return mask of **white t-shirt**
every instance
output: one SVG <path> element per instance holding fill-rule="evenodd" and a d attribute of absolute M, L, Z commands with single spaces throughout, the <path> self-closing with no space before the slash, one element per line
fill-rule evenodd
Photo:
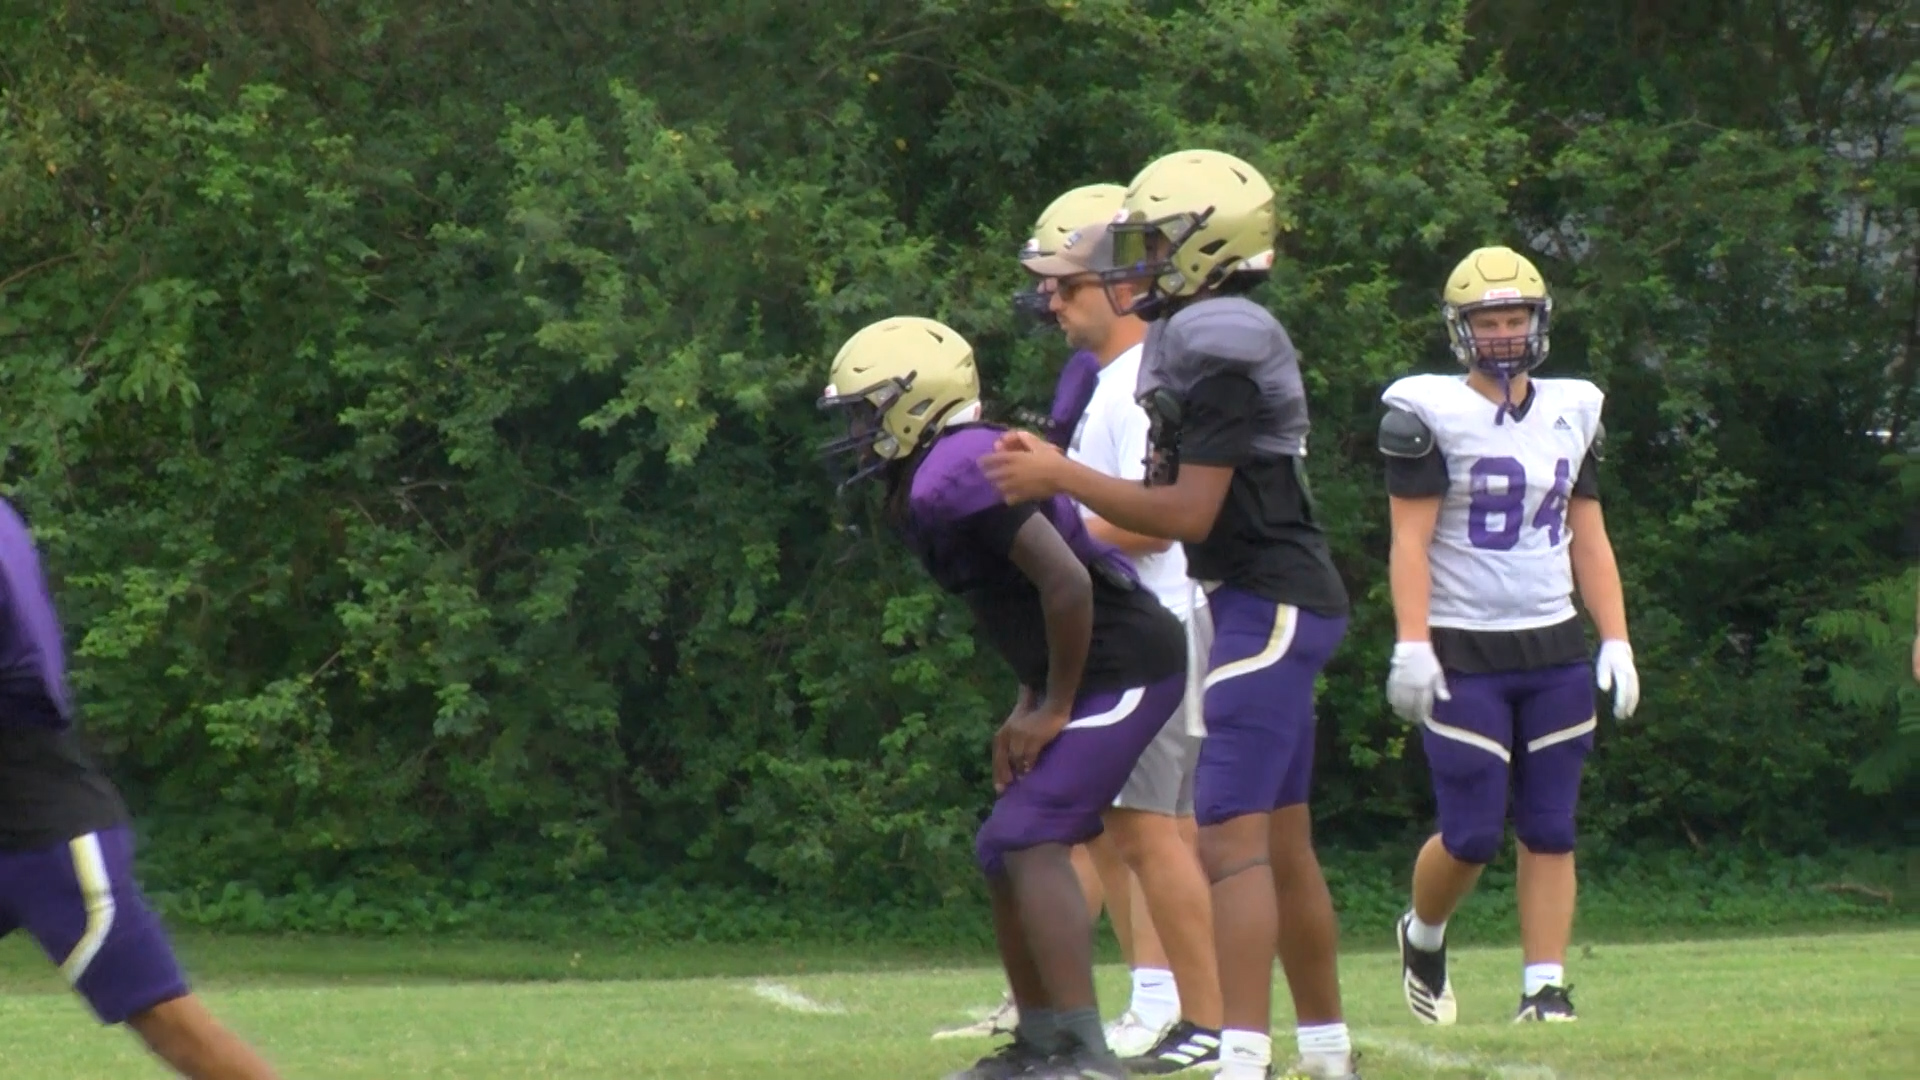
<path fill-rule="evenodd" d="M 1069 458 L 1104 474 L 1131 480 L 1144 480 L 1149 438 L 1149 418 L 1133 397 L 1143 350 L 1138 344 L 1112 360 L 1100 371 L 1096 386 L 1072 436 L 1068 451 Z M 1176 541 L 1164 552 L 1132 558 L 1143 584 L 1152 589 L 1163 605 L 1184 621 L 1191 611 L 1193 589 L 1187 575 L 1187 563 L 1182 545 Z M 1082 516 L 1094 516 L 1082 506 Z"/>

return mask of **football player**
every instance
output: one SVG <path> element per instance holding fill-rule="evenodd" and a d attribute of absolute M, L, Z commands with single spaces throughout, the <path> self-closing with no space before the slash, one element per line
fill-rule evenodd
<path fill-rule="evenodd" d="M 1188 723 L 1175 723 L 1145 753 L 1101 836 L 1071 852 L 1094 921 L 1106 906 L 1132 980 L 1132 995 L 1125 1012 L 1105 1029 L 1110 1046 L 1124 1058 L 1151 1054 L 1164 1065 L 1205 1066 L 1217 1055 L 1218 993 L 1204 880 L 1192 855 L 1191 775 L 1199 738 Z M 1114 341 L 1103 358 L 1089 348 L 1089 326 L 1067 329 L 1055 307 L 1058 283 L 1041 272 L 1013 299 L 1016 310 L 1043 329 L 1062 330 L 1076 349 L 1059 374 L 1045 438 L 1067 452 L 1085 435 L 1090 404 L 1105 402 L 1093 425 L 1093 442 L 1112 449 L 1094 467 L 1138 477 L 1141 451 L 1116 452 L 1121 436 L 1144 443 L 1144 415 L 1130 397 L 1142 323 L 1079 305 L 1097 324 L 1104 344 L 1108 327 L 1119 327 L 1135 336 Z M 1019 256 L 1024 266 L 1052 257 L 1084 226 L 1105 224 L 1119 210 L 1126 188 L 1115 183 L 1076 187 L 1053 200 L 1039 215 Z M 1168 541 L 1115 530 L 1096 518 L 1088 522 L 1091 532 L 1126 552 L 1164 604 L 1184 619 L 1194 603 L 1181 552 Z M 1170 903 L 1186 911 L 1173 948 L 1181 961 L 1172 963 L 1152 918 L 1145 891 L 1114 842 L 1119 834 L 1134 861 L 1155 861 L 1154 884 L 1164 910 Z M 936 1040 L 1011 1032 L 1018 1017 L 1010 995 L 978 1020 L 935 1032 Z M 1163 816 L 1188 847 L 1188 855 L 1165 858 L 1154 829 Z M 1186 1024 L 1175 970 L 1183 971 L 1187 994 Z"/>
<path fill-rule="evenodd" d="M 173 1072 L 197 1080 L 273 1080 L 277 1074 L 244 1042 L 218 1022 L 186 983 L 165 932 L 136 881 L 129 814 L 117 790 L 80 743 L 67 682 L 63 642 L 56 614 L 29 529 L 10 503 L 0 499 L 0 939 L 17 929 L 26 930 L 104 1025 L 126 1024 Z"/>
<path fill-rule="evenodd" d="M 1133 998 L 1127 1011 L 1107 1030 L 1109 1042 L 1135 1072 L 1157 1073 L 1209 1066 L 1218 1059 L 1221 1016 L 1208 887 L 1195 847 L 1192 782 L 1203 729 L 1185 706 L 1148 749 L 1105 819 L 1108 836 L 1122 857 L 1121 880 L 1107 883 L 1118 932 L 1131 923 Z M 1113 269 L 1109 223 L 1120 206 L 1118 187 L 1110 205 L 1081 207 L 1078 216 L 1043 218 L 1043 234 L 1061 234 L 1051 252 L 1036 252 L 1022 260 L 1070 344 L 1095 355 L 1098 381 L 1068 442 L 1067 457 L 1103 473 L 1136 481 L 1143 479 L 1149 434 L 1148 416 L 1133 398 L 1147 324 L 1136 315 L 1116 313 L 1104 294 L 1103 275 Z M 1189 641 L 1198 644 L 1190 620 L 1197 590 L 1188 578 L 1184 551 L 1171 540 L 1124 530 L 1083 509 L 1090 533 L 1124 551 L 1161 602 L 1188 624 Z M 1136 890 L 1145 902 L 1138 906 L 1117 901 Z M 1191 684 L 1187 706 L 1198 710 L 1199 690 Z M 1204 664 L 1189 647 L 1190 673 Z"/>
<path fill-rule="evenodd" d="M 1345 635 L 1349 602 L 1314 510 L 1304 472 L 1308 413 L 1296 351 L 1273 314 L 1239 293 L 1270 268 L 1276 225 L 1273 190 L 1258 170 L 1230 154 L 1194 149 L 1159 158 L 1134 177 L 1111 233 L 1115 268 L 1100 275 L 1110 305 L 1149 321 L 1135 396 L 1149 415 L 1151 455 L 1144 484 L 1090 470 L 1027 433 L 1010 433 L 982 465 L 1006 498 L 1016 502 L 1062 491 L 1117 528 L 1183 541 L 1191 575 L 1205 588 L 1213 633 L 1203 697 L 1205 732 L 1194 783 L 1201 855 L 1210 879 L 1224 1006 L 1220 1058 L 1221 1080 L 1267 1080 L 1273 958 L 1278 952 L 1293 995 L 1300 1057 L 1289 1078 L 1356 1077 L 1337 977 L 1337 921 L 1312 842 L 1308 806 L 1314 743 L 1314 682 Z"/>
<path fill-rule="evenodd" d="M 1446 923 L 1502 845 L 1509 816 L 1518 840 L 1518 906 L 1525 965 L 1518 1021 L 1575 1020 L 1563 967 L 1575 908 L 1575 812 L 1583 764 L 1595 738 L 1595 684 L 1612 691 L 1615 716 L 1631 716 L 1639 695 L 1620 578 L 1599 503 L 1598 464 L 1603 455 L 1602 392 L 1585 379 L 1532 377 L 1548 356 L 1551 298 L 1535 266 L 1510 248 L 1489 246 L 1469 253 L 1446 279 L 1442 312 L 1454 355 L 1467 372 L 1406 376 L 1386 389 L 1377 445 L 1385 456 L 1392 531 L 1389 577 L 1398 635 L 1386 690 L 1394 711 L 1422 727 L 1440 826 L 1415 861 L 1411 909 L 1397 924 L 1406 1002 L 1425 1023 L 1452 1024 L 1458 1011 L 1446 971 Z M 1601 638 L 1594 667 L 1572 595 L 1576 586 Z"/>
<path fill-rule="evenodd" d="M 886 518 L 939 586 L 969 604 L 980 637 L 1010 665 L 1019 682 L 1018 700 L 991 744 L 997 800 L 975 839 L 977 859 L 988 883 L 999 950 L 1020 1017 L 1011 1043 L 949 1080 L 994 1080 L 1011 1076 L 1095 1080 L 1125 1077 L 1124 1067 L 1105 1042 L 1093 986 L 1091 924 L 1068 850 L 1100 834 L 1101 816 L 1125 784 L 1138 758 L 1178 708 L 1186 688 L 1182 624 L 1141 585 L 1125 555 L 1090 536 L 1076 507 L 1063 497 L 1006 504 L 978 466 L 1005 429 L 980 422 L 980 390 L 972 348 L 957 332 L 930 319 L 890 317 L 850 337 L 836 356 L 820 406 L 845 413 L 849 434 L 828 449 L 859 455 L 855 478 L 878 475 L 885 479 Z"/>

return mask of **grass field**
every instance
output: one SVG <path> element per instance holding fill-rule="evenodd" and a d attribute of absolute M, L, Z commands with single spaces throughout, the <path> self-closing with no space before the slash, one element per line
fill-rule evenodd
<path fill-rule="evenodd" d="M 632 947 L 185 937 L 179 946 L 209 1002 L 268 1053 L 289 1080 L 688 1078 L 716 1080 L 916 1080 L 965 1065 L 991 1044 L 929 1041 L 928 1032 L 998 1000 L 998 973 L 977 959 L 694 947 L 640 952 Z M 1691 1080 L 1920 1078 L 1920 929 L 1580 948 L 1569 967 L 1583 1021 L 1576 1025 L 1512 1025 L 1518 958 L 1515 950 L 1458 950 L 1454 968 L 1462 1022 L 1446 1031 L 1417 1026 L 1399 999 L 1397 962 L 1354 928 L 1343 981 L 1366 1080 Z M 124 1033 L 100 1030 L 21 934 L 0 943 L 0 1079 L 109 1080 L 164 1075 Z M 1125 995 L 1125 971 L 1111 965 L 1101 970 L 1102 1010 L 1111 1016 Z"/>

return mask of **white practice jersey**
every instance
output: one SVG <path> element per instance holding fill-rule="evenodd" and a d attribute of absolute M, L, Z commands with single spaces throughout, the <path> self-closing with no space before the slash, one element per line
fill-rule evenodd
<path fill-rule="evenodd" d="M 1530 378 L 1532 399 L 1522 416 L 1495 423 L 1499 407 L 1467 385 L 1465 376 L 1417 375 L 1397 380 L 1382 396 L 1386 405 L 1412 413 L 1431 430 L 1435 449 L 1446 461 L 1448 482 L 1430 551 L 1432 586 L 1429 623 L 1434 627 L 1479 631 L 1517 631 L 1552 626 L 1575 616 L 1567 509 L 1576 480 L 1600 430 L 1603 392 L 1585 379 Z"/>
<path fill-rule="evenodd" d="M 1144 479 L 1149 437 L 1149 418 L 1133 396 L 1143 349 L 1136 344 L 1101 369 L 1096 386 L 1073 433 L 1067 456 L 1103 474 L 1136 481 Z M 1152 590 L 1164 606 L 1184 621 L 1192 606 L 1193 587 L 1188 578 L 1186 557 L 1182 545 L 1176 542 L 1164 552 L 1132 558 L 1143 585 Z M 1090 515 L 1083 506 L 1082 515 Z"/>

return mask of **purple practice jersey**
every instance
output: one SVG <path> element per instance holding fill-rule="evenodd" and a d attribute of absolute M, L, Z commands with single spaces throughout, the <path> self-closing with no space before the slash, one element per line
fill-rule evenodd
<path fill-rule="evenodd" d="M 1056 385 L 1047 434 L 1048 440 L 1063 450 L 1067 448 L 1099 382 L 1102 367 L 1094 353 L 1083 350 L 1074 354 L 1063 368 Z"/>
<path fill-rule="evenodd" d="M 1075 505 L 1063 496 L 1009 507 L 979 467 L 979 459 L 991 451 L 1003 428 L 973 423 L 945 430 L 937 437 L 902 483 L 909 485 L 903 536 L 939 586 L 969 603 L 981 635 L 1008 661 L 1024 686 L 1042 692 L 1047 684 L 1046 624 L 1037 587 L 1009 558 L 1017 534 L 1032 516 L 1044 515 L 1086 566 L 1094 584 L 1094 635 L 1081 684 L 1082 692 L 1141 686 L 1185 670 L 1185 640 L 1182 626 L 1138 580 L 1132 564 L 1121 551 L 1090 536 Z"/>
<path fill-rule="evenodd" d="M 121 823 L 127 815 L 118 795 L 80 746 L 72 722 L 73 710 L 66 681 L 64 652 L 58 622 L 29 530 L 12 505 L 0 499 L 0 850 L 38 848 Z"/>

